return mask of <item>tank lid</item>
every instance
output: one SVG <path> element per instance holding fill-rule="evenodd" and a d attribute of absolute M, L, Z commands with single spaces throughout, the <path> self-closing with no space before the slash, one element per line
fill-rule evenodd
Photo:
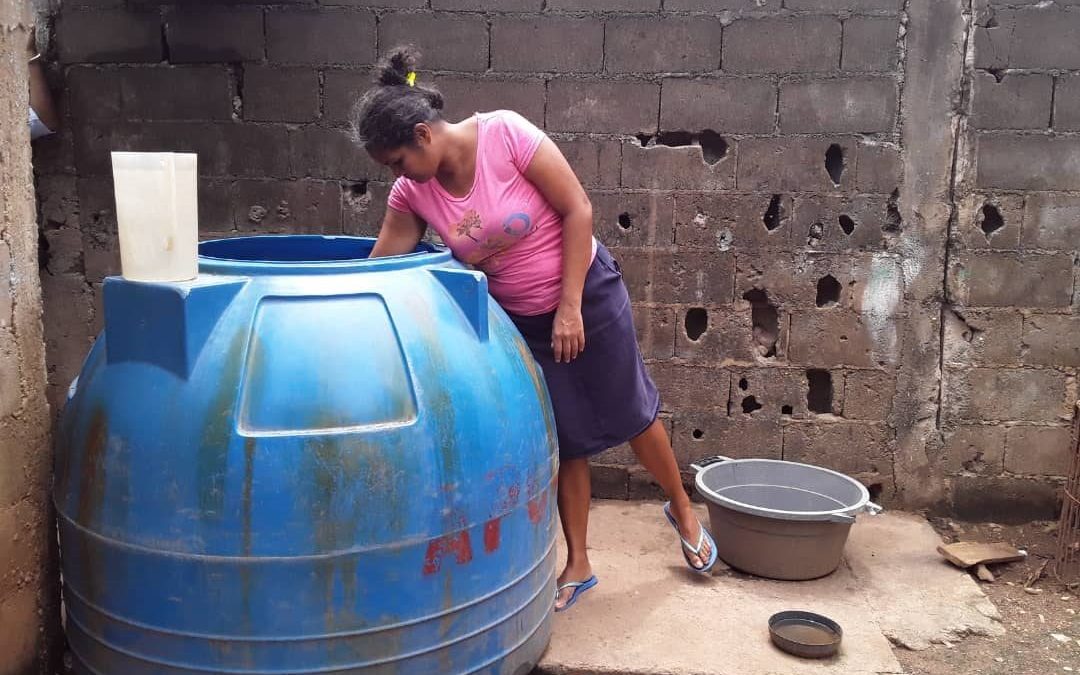
<path fill-rule="evenodd" d="M 390 270 L 445 263 L 451 259 L 451 253 L 446 249 L 422 242 L 409 254 L 373 259 L 369 258 L 376 239 L 368 237 L 305 235 L 261 235 L 203 241 L 199 246 L 199 267 L 201 273 L 243 275 L 274 274 L 335 274 Z"/>

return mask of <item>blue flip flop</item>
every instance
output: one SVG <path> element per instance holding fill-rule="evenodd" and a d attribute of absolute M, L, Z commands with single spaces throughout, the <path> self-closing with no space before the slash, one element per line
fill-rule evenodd
<path fill-rule="evenodd" d="M 663 508 L 666 518 L 679 536 L 685 561 L 692 571 L 703 574 L 707 574 L 717 562 L 717 548 L 715 542 L 704 526 L 699 523 L 699 537 L 696 547 L 683 538 L 677 522 L 670 511 L 670 502 L 666 502 Z M 710 555 L 704 566 L 700 568 L 694 566 L 689 554 L 700 556 L 700 552 L 705 541 L 710 545 Z"/>
<path fill-rule="evenodd" d="M 565 605 L 561 608 L 556 607 L 555 611 L 560 612 L 569 609 L 577 600 L 580 595 L 597 585 L 598 581 L 597 577 L 594 575 L 583 581 L 577 582 L 569 582 L 558 586 L 555 597 L 557 602 L 560 593 L 565 589 L 572 588 L 573 592 Z"/>

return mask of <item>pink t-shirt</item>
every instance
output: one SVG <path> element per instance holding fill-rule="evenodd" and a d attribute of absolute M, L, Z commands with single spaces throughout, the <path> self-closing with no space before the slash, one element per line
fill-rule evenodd
<path fill-rule="evenodd" d="M 487 274 L 490 293 L 509 312 L 521 315 L 536 315 L 556 310 L 560 299 L 562 276 L 562 219 L 535 185 L 525 178 L 524 174 L 545 134 L 522 116 L 512 111 L 501 110 L 476 114 L 478 127 L 475 175 L 473 187 L 465 197 L 456 197 L 447 192 L 436 178 L 420 183 L 402 176 L 395 181 L 388 199 L 389 206 L 398 211 L 414 214 L 437 232 L 456 258 Z"/>

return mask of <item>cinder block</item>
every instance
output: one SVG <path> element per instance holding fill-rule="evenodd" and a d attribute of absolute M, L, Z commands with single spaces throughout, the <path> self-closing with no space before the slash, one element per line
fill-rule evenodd
<path fill-rule="evenodd" d="M 676 194 L 675 201 L 675 241 L 681 247 L 744 251 L 767 249 L 788 249 L 791 245 L 793 205 L 791 196 L 711 194 L 691 194 Z"/>
<path fill-rule="evenodd" d="M 1074 73 L 1060 75 L 1057 79 L 1054 100 L 1055 105 L 1053 125 L 1056 130 L 1063 131 L 1080 131 L 1080 74 Z"/>
<path fill-rule="evenodd" d="M 798 246 L 805 246 L 811 250 L 821 250 L 836 251 L 880 248 L 883 240 L 883 225 L 888 221 L 888 198 L 883 195 L 823 196 L 798 196 L 794 200 L 794 213 L 792 233 L 793 243 Z"/>
<path fill-rule="evenodd" d="M 235 149 L 225 142 L 221 123 L 205 122 L 114 122 L 75 126 L 74 159 L 80 176 L 111 176 L 111 151 L 161 151 L 194 152 L 199 155 L 198 168 L 201 175 L 229 175 L 229 156 Z M 280 148 L 272 148 L 281 155 Z M 272 169 L 276 166 L 272 164 L 268 167 Z"/>
<path fill-rule="evenodd" d="M 121 95 L 121 113 L 125 119 L 141 119 L 151 121 L 186 120 L 228 120 L 232 118 L 232 87 L 229 72 L 222 66 L 190 66 L 174 67 L 163 66 L 140 68 L 125 68 L 119 70 Z"/>
<path fill-rule="evenodd" d="M 725 71 L 753 73 L 825 72 L 837 69 L 840 61 L 841 37 L 841 25 L 838 19 L 830 17 L 804 16 L 796 17 L 753 19 L 738 19 L 725 29 L 722 66 Z"/>
<path fill-rule="evenodd" d="M 712 12 L 719 14 L 725 10 L 772 10 L 779 9 L 781 5 L 781 0 L 664 0 L 664 9 L 668 11 L 689 11 Z"/>
<path fill-rule="evenodd" d="M 726 412 L 729 389 L 730 374 L 724 369 L 709 367 L 698 367 L 665 363 L 653 363 L 650 368 L 651 374 L 660 392 L 662 410 L 682 413 L 688 411 L 707 411 Z"/>
<path fill-rule="evenodd" d="M 225 63 L 243 61 L 258 61 L 264 57 L 265 48 L 263 11 L 258 8 L 185 8 L 181 6 L 168 11 L 165 18 L 165 34 L 169 49 L 169 60 L 173 63 L 208 62 Z"/>
<path fill-rule="evenodd" d="M 944 313 L 944 332 L 943 355 L 946 363 L 960 367 L 980 365 L 1019 365 L 1024 317 L 1019 311 L 1008 310 L 998 311 L 956 310 L 946 309 Z"/>
<path fill-rule="evenodd" d="M 490 0 L 431 0 L 432 8 L 436 10 L 465 11 L 490 11 L 492 7 Z M 528 12 L 541 10 L 544 4 L 544 0 L 499 0 L 498 9 L 505 12 L 518 11 Z M 402 1 L 417 2 L 422 6 L 426 0 L 398 0 Z"/>
<path fill-rule="evenodd" d="M 752 315 L 749 308 L 736 308 L 729 305 L 700 307 L 696 306 L 681 306 L 676 309 L 675 326 L 675 355 L 682 359 L 701 364 L 707 363 L 716 364 L 732 362 L 753 362 L 758 352 L 754 338 Z"/>
<path fill-rule="evenodd" d="M 978 253 L 959 256 L 950 272 L 951 284 L 963 304 L 969 306 L 1002 307 L 1067 307 L 1071 303 L 1073 291 L 1073 261 L 1071 255 L 1051 254 Z"/>
<path fill-rule="evenodd" d="M 857 145 L 856 158 L 856 174 L 855 185 L 856 189 L 863 192 L 890 193 L 899 186 L 903 169 L 902 157 L 899 149 L 894 146 L 880 143 L 861 143 Z"/>
<path fill-rule="evenodd" d="M 264 125 L 232 124 L 224 124 L 220 129 L 227 153 L 227 163 L 225 175 L 248 177 L 282 177 L 288 175 L 290 154 L 284 150 L 289 147 L 289 138 L 284 127 Z"/>
<path fill-rule="evenodd" d="M 825 192 L 848 189 L 855 177 L 848 171 L 843 172 L 838 188 L 826 170 L 826 155 L 832 145 L 837 145 L 844 157 L 852 157 L 857 145 L 852 138 L 829 138 L 781 137 L 769 138 L 740 139 L 738 146 L 738 163 L 737 186 L 739 190 L 769 192 L 812 191 Z"/>
<path fill-rule="evenodd" d="M 775 422 L 782 419 L 807 419 L 810 415 L 808 408 L 808 380 L 806 370 L 801 368 L 736 368 L 732 370 L 730 394 L 728 405 L 728 415 L 735 419 L 750 420 L 771 420 Z M 842 372 L 832 372 L 833 384 L 832 404 L 837 413 L 842 408 L 843 387 Z"/>
<path fill-rule="evenodd" d="M 315 233 L 337 234 L 342 232 L 340 185 L 336 182 L 305 180 L 242 180 L 237 183 L 237 197 L 235 201 L 234 219 L 237 229 L 252 232 L 274 233 L 278 232 Z"/>
<path fill-rule="evenodd" d="M 600 72 L 604 61 L 604 24 L 598 19 L 549 16 L 535 17 L 517 17 L 501 16 L 493 19 L 491 27 L 491 64 L 493 69 L 498 71 L 551 72 Z M 535 48 L 523 48 L 523 45 L 535 45 Z"/>
<path fill-rule="evenodd" d="M 786 82 L 781 83 L 779 94 L 779 122 L 782 133 L 870 133 L 891 131 L 896 123 L 897 99 L 897 83 L 891 78 L 860 78 L 852 79 Z"/>
<path fill-rule="evenodd" d="M 604 464 L 591 463 L 590 468 L 591 485 L 593 498 L 604 499 L 614 499 L 627 500 L 629 496 L 628 470 L 626 466 L 615 466 Z"/>
<path fill-rule="evenodd" d="M 892 482 L 892 450 L 893 432 L 886 426 L 878 424 L 845 422 L 841 423 L 795 423 L 784 427 L 784 460 L 813 464 L 844 473 L 868 482 L 884 481 Z"/>
<path fill-rule="evenodd" d="M 1028 194 L 1025 199 L 1022 244 L 1026 249 L 1080 250 L 1080 197 L 1064 194 L 1034 192 Z"/>
<path fill-rule="evenodd" d="M 1050 125 L 1052 92 L 1054 84 L 1052 76 L 1041 74 L 1009 74 L 1000 82 L 990 73 L 976 72 L 973 79 L 974 93 L 972 108 L 972 123 L 975 128 L 986 129 L 1045 129 Z"/>
<path fill-rule="evenodd" d="M 668 306 L 655 306 L 633 305 L 633 312 L 635 327 L 640 350 L 644 359 L 671 359 L 674 355 L 675 331 L 675 310 Z"/>
<path fill-rule="evenodd" d="M 1005 470 L 1015 474 L 1053 476 L 1068 476 L 1072 454 L 1071 439 L 1071 429 L 1066 426 L 1046 427 L 1014 426 L 1008 428 L 1006 435 Z"/>
<path fill-rule="evenodd" d="M 995 11 L 996 27 L 977 27 L 976 38 L 976 68 L 1041 68 L 1066 70 L 1080 68 L 1080 50 L 1075 49 L 1076 37 L 1080 32 L 1080 14 L 1062 7 L 1051 6 L 1043 8 L 1024 10 L 999 10 Z"/>
<path fill-rule="evenodd" d="M 977 183 L 979 187 L 1027 190 L 1071 190 L 1080 184 L 1080 164 L 1075 158 L 1080 155 L 1080 138 L 1055 136 L 1025 136 L 983 133 L 978 135 L 977 162 Z"/>
<path fill-rule="evenodd" d="M 620 261 L 624 278 L 632 299 L 638 302 L 664 302 L 699 305 L 708 304 L 724 304 L 731 301 L 734 270 L 734 259 L 730 253 L 693 251 L 677 252 L 658 250 L 621 249 L 614 256 Z"/>
<path fill-rule="evenodd" d="M 384 50 L 396 44 L 412 44 L 418 47 L 424 55 L 423 67 L 428 69 L 466 71 L 485 71 L 488 66 L 488 22 L 483 16 L 442 12 L 432 14 L 394 13 L 380 17 L 378 28 L 380 44 Z M 454 36 L 451 41 L 446 36 Z"/>
<path fill-rule="evenodd" d="M 720 158 L 698 145 L 675 147 L 660 145 L 645 147 L 633 142 L 624 144 L 622 156 L 622 183 L 624 187 L 638 188 L 688 190 L 722 190 L 735 188 L 735 165 L 734 152 L 730 147 L 722 148 L 724 154 Z"/>
<path fill-rule="evenodd" d="M 467 118 L 476 112 L 486 112 L 503 109 L 513 110 L 524 116 L 537 126 L 543 129 L 544 115 L 545 85 L 543 81 L 536 79 L 525 80 L 475 79 L 466 77 L 440 76 L 435 78 L 434 83 L 443 95 L 445 101 L 444 118 L 453 121 L 459 121 Z"/>
<path fill-rule="evenodd" d="M 714 78 L 710 79 L 665 79 L 662 84 L 660 120 L 660 128 L 669 131 L 681 130 L 695 133 L 707 129 L 722 133 L 770 133 L 774 130 L 777 90 L 775 83 L 761 78 Z"/>
<path fill-rule="evenodd" d="M 375 58 L 376 28 L 374 15 L 364 11 L 325 8 L 318 10 L 293 9 L 267 12 L 266 23 L 267 57 L 275 63 L 367 65 L 373 63 Z"/>
<path fill-rule="evenodd" d="M 749 458 L 760 459 L 780 459 L 782 447 L 782 427 L 774 422 L 763 420 L 732 419 L 721 413 L 697 412 L 679 412 L 675 416 L 675 432 L 673 444 L 677 461 L 682 470 L 689 471 L 691 464 L 719 455 L 737 459 Z"/>
<path fill-rule="evenodd" d="M 656 11 L 660 9 L 660 0 L 547 0 L 546 9 L 551 10 L 598 11 Z"/>
<path fill-rule="evenodd" d="M 998 425 L 964 425 L 945 432 L 944 461 L 943 470 L 949 473 L 967 472 L 995 476 L 1002 473 L 1005 453 L 1005 427 Z"/>
<path fill-rule="evenodd" d="M 324 71 L 323 96 L 323 116 L 324 120 L 337 123 L 344 122 L 352 122 L 352 115 L 356 104 L 365 91 L 373 85 L 370 70 L 366 68 L 360 69 L 334 69 Z"/>
<path fill-rule="evenodd" d="M 385 213 L 387 199 L 392 183 L 369 181 L 360 181 L 342 186 L 342 208 L 343 228 L 344 234 L 363 236 L 377 236 Z"/>
<path fill-rule="evenodd" d="M 63 227 L 78 229 L 79 225 L 79 206 L 76 186 L 77 182 L 75 174 L 48 174 L 38 176 L 36 183 L 36 190 L 38 199 L 40 223 L 46 230 Z M 8 269 L 3 267 L 0 262 L 0 269 Z M 0 311 L 0 317 L 4 313 Z"/>
<path fill-rule="evenodd" d="M 820 368 L 830 368 L 843 365 L 858 367 L 874 367 L 894 364 L 896 359 L 895 345 L 897 328 L 894 322 L 877 318 L 882 325 L 875 325 L 875 318 L 841 310 L 811 312 L 796 312 L 792 314 L 789 343 L 789 360 L 793 363 Z"/>
<path fill-rule="evenodd" d="M 962 199 L 958 215 L 958 224 L 951 244 L 973 249 L 1017 250 L 1020 246 L 1020 234 L 1024 211 L 1024 197 L 1020 195 L 999 195 L 975 192 L 968 195 Z"/>
<path fill-rule="evenodd" d="M 844 21 L 842 58 L 841 69 L 847 71 L 870 72 L 884 72 L 897 70 L 898 66 L 897 42 L 899 30 L 899 17 L 873 17 L 855 16 Z"/>
<path fill-rule="evenodd" d="M 249 66 L 244 69 L 243 106 L 243 115 L 246 120 L 284 122 L 307 122 L 315 120 L 319 115 L 319 85 L 317 71 L 306 68 L 292 68 L 277 66 Z"/>
<path fill-rule="evenodd" d="M 673 239 L 672 226 L 673 200 L 672 195 L 659 193 L 594 192 L 589 196 L 592 203 L 594 220 L 594 231 L 597 237 L 608 245 L 617 247 L 638 246 L 669 246 Z"/>
<path fill-rule="evenodd" d="M 826 276 L 832 276 L 842 286 L 836 306 L 849 309 L 856 306 L 855 290 L 860 280 L 855 273 L 854 260 L 851 256 L 822 253 L 803 255 L 780 255 L 765 257 L 752 253 L 748 255 L 738 254 L 737 266 L 736 297 L 743 298 L 750 290 L 759 289 L 767 294 L 769 303 L 785 311 L 801 310 L 806 311 L 815 308 L 818 293 L 817 289 L 819 281 Z M 868 274 L 871 270 L 863 269 L 862 274 Z M 831 312 L 832 306 L 821 310 Z"/>
<path fill-rule="evenodd" d="M 353 141 L 350 133 L 342 130 L 313 126 L 305 126 L 290 131 L 288 143 L 291 170 L 294 177 L 328 178 L 354 180 L 369 180 L 390 179 L 389 171 L 374 161 L 367 152 Z"/>
<path fill-rule="evenodd" d="M 609 72 L 622 73 L 663 72 L 709 72 L 719 69 L 722 25 L 719 19 L 704 16 L 684 17 L 616 17 L 607 22 L 604 40 L 604 65 Z"/>
<path fill-rule="evenodd" d="M 42 233 L 48 246 L 48 263 L 46 269 L 49 274 L 57 275 L 64 274 L 83 274 L 82 249 L 82 236 L 80 230 L 76 228 L 63 228 L 46 230 Z"/>
<path fill-rule="evenodd" d="M 383 8 L 425 8 L 428 4 L 428 0 L 323 0 L 319 4 L 328 5 L 336 5 L 362 7 Z M 454 0 L 437 0 L 435 1 L 444 4 Z"/>
<path fill-rule="evenodd" d="M 67 87 L 66 108 L 71 119 L 78 120 L 80 125 L 90 121 L 115 120 L 121 117 L 122 104 L 121 91 L 122 72 L 115 68 L 104 68 L 97 66 L 71 66 L 68 70 L 66 80 Z"/>
<path fill-rule="evenodd" d="M 581 183 L 586 187 L 615 187 L 620 184 L 621 176 L 622 142 L 616 141 L 600 140 L 587 138 L 575 138 L 555 141 Z"/>
<path fill-rule="evenodd" d="M 1080 316 L 1052 314 L 1050 315 L 1029 315 L 1025 318 L 1023 328 L 1023 359 L 1025 364 L 1056 367 L 1080 367 Z"/>
<path fill-rule="evenodd" d="M 969 476 L 961 476 L 953 480 L 953 512 L 959 519 L 982 522 L 989 521 L 1006 524 L 1018 524 L 1039 520 L 1053 520 L 1057 518 L 1060 510 L 1059 489 L 1052 483 L 1025 479 L 1006 477 L 997 478 Z"/>
<path fill-rule="evenodd" d="M 163 58 L 160 17 L 157 12 L 145 12 L 122 9 L 94 9 L 90 10 L 71 10 L 60 13 L 56 29 L 56 39 L 61 63 L 78 63 L 157 62 Z"/>
<path fill-rule="evenodd" d="M 1069 419 L 1071 412 L 1068 405 L 1068 376 L 1063 372 L 1045 369 L 1036 370 L 1022 369 L 969 368 L 960 370 L 948 370 L 946 381 L 946 411 L 954 419 L 978 421 L 1013 421 L 1054 422 Z"/>
<path fill-rule="evenodd" d="M 785 8 L 793 10 L 803 10 L 828 12 L 881 10 L 886 11 L 898 11 L 903 4 L 901 0 L 785 0 Z"/>
<path fill-rule="evenodd" d="M 877 370 L 847 371 L 844 377 L 844 387 L 842 413 L 843 417 L 854 420 L 887 421 L 891 413 L 893 399 L 896 388 L 896 373 Z"/>
<path fill-rule="evenodd" d="M 549 83 L 546 126 L 551 131 L 617 133 L 638 133 L 653 134 L 657 131 L 660 88 L 658 84 L 636 80 L 614 81 L 609 79 L 588 81 L 578 80 L 554 79 Z"/>
<path fill-rule="evenodd" d="M 880 253 L 864 254 L 852 258 L 851 278 L 853 283 L 849 282 L 851 289 L 852 305 L 855 311 L 866 314 L 877 331 L 882 329 L 876 322 L 884 318 L 892 319 L 906 311 L 903 302 L 906 291 L 905 271 L 906 259 L 902 254 Z M 810 282 L 817 288 L 820 276 Z"/>

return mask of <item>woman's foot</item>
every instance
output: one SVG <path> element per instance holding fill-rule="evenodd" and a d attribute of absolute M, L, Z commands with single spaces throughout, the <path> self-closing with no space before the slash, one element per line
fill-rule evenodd
<path fill-rule="evenodd" d="M 700 540 L 702 525 L 693 510 L 689 501 L 681 505 L 673 503 L 670 506 L 670 511 L 678 526 L 681 537 L 692 544 Z M 709 538 L 705 537 L 701 541 L 701 548 L 697 554 L 685 547 L 684 548 L 692 566 L 700 570 L 706 566 L 712 554 L 712 549 Z"/>
<path fill-rule="evenodd" d="M 581 582 L 589 579 L 592 575 L 591 565 L 587 560 L 580 562 L 568 563 L 558 578 L 557 585 L 561 586 L 566 583 L 571 582 Z M 565 607 L 570 598 L 573 593 L 573 588 L 566 588 L 559 593 L 556 599 L 555 606 L 556 610 L 560 610 Z"/>

